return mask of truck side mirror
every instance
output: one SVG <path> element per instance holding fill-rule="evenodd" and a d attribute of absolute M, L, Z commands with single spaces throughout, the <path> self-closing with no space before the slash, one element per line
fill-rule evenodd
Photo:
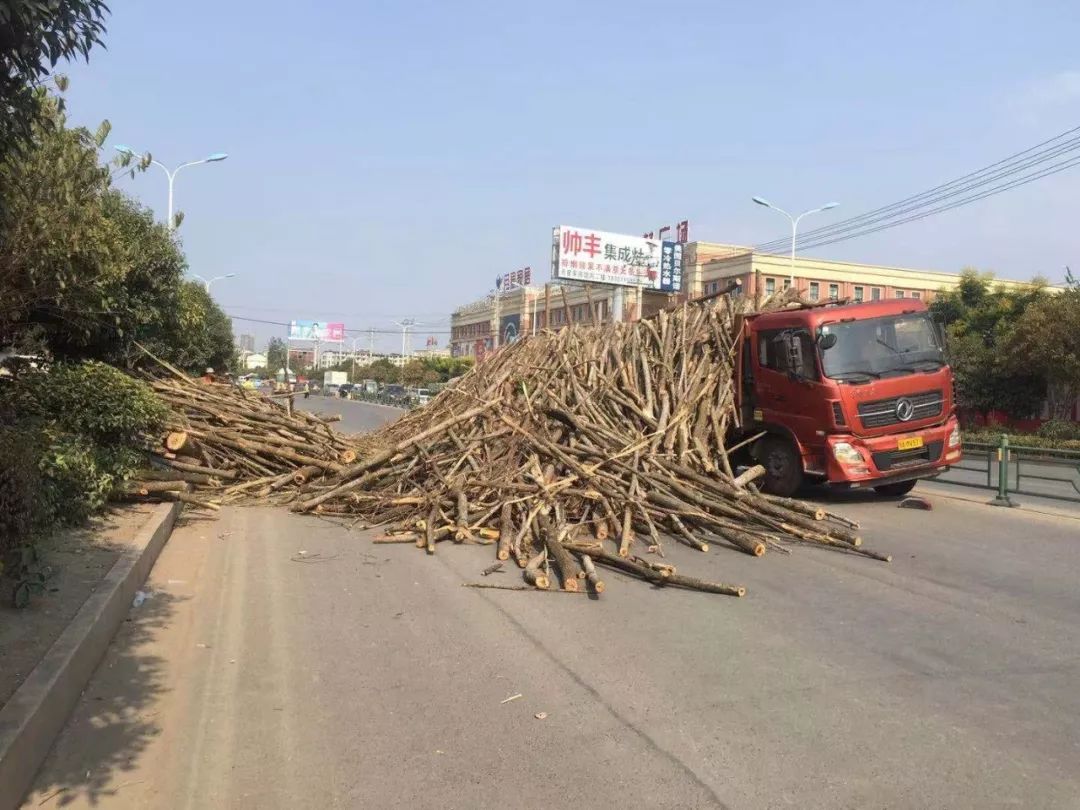
<path fill-rule="evenodd" d="M 794 378 L 802 378 L 801 368 L 803 368 L 802 345 L 799 335 L 793 331 L 784 332 L 783 339 L 784 346 L 787 355 L 789 375 Z"/>
<path fill-rule="evenodd" d="M 835 332 L 822 332 L 818 338 L 818 345 L 820 349 L 824 351 L 833 348 L 837 342 L 837 336 Z"/>

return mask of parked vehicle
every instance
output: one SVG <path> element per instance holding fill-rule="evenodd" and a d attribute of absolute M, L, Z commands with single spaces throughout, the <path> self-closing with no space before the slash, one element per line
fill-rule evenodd
<path fill-rule="evenodd" d="M 382 392 L 385 399 L 392 404 L 403 404 L 407 398 L 405 387 L 399 384 L 390 384 L 385 386 Z"/>
<path fill-rule="evenodd" d="M 348 374 L 343 371 L 326 371 L 324 374 L 324 378 L 323 382 L 324 386 L 332 385 L 339 386 L 348 382 Z"/>
<path fill-rule="evenodd" d="M 764 432 L 750 447 L 751 456 L 766 468 L 762 486 L 770 493 L 786 496 L 795 492 L 803 482 L 819 482 L 842 488 L 872 487 L 881 494 L 902 495 L 911 490 L 918 479 L 937 476 L 961 459 L 960 429 L 954 410 L 952 373 L 944 358 L 943 341 L 923 302 L 911 298 L 760 313 L 744 320 L 735 386 L 743 424 L 737 436 L 748 438 Z"/>
<path fill-rule="evenodd" d="M 338 395 L 339 386 L 333 383 L 329 383 L 324 385 L 322 391 L 323 396 L 329 397 Z"/>
<path fill-rule="evenodd" d="M 346 383 L 338 386 L 338 396 L 344 398 L 349 398 L 352 393 L 357 387 L 351 383 Z"/>

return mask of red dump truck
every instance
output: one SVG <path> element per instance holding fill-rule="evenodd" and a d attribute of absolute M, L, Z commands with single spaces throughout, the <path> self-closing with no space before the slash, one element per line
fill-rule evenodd
<path fill-rule="evenodd" d="M 748 446 L 750 455 L 767 470 L 761 485 L 769 492 L 784 496 L 794 493 L 803 483 L 818 482 L 841 488 L 871 487 L 881 494 L 904 495 L 921 479 L 939 475 L 961 459 L 961 439 L 953 401 L 953 378 L 945 359 L 941 334 L 923 302 L 912 298 L 851 304 L 841 303 L 756 314 L 743 320 L 736 387 L 744 438 L 765 432 Z"/>

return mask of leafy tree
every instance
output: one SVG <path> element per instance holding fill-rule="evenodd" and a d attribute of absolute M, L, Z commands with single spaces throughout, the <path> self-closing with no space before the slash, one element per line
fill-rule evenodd
<path fill-rule="evenodd" d="M 267 369 L 271 375 L 275 375 L 280 371 L 286 367 L 288 352 L 287 344 L 283 339 L 275 337 L 270 340 L 268 346 L 266 354 L 267 358 Z"/>
<path fill-rule="evenodd" d="M 6 154 L 10 148 L 29 138 L 38 107 L 35 89 L 60 61 L 80 57 L 87 58 L 91 49 L 101 43 L 105 32 L 104 21 L 108 8 L 104 0 L 1 0 L 0 5 L 0 155 Z"/>
<path fill-rule="evenodd" d="M 1046 395 L 1045 379 L 1038 373 L 1010 360 L 1006 347 L 1012 327 L 1031 304 L 1047 297 L 1045 280 L 1036 278 L 1030 287 L 1020 290 L 1007 289 L 1001 285 L 994 285 L 992 274 L 981 274 L 970 268 L 964 270 L 957 288 L 938 297 L 931 306 L 931 312 L 946 325 L 949 360 L 955 374 L 958 403 L 961 407 L 982 413 L 998 410 L 1020 417 L 1035 414 Z"/>
<path fill-rule="evenodd" d="M 201 370 L 205 367 L 212 367 L 219 372 L 233 368 L 235 364 L 234 339 L 230 319 L 210 297 L 201 283 L 186 281 L 179 286 L 178 309 L 171 325 L 175 327 L 177 342 L 172 351 L 167 353 L 177 365 L 190 370 Z"/>
<path fill-rule="evenodd" d="M 55 98 L 42 100 L 40 120 L 32 126 L 33 144 L 17 154 L 9 154 L 0 163 L 0 261 L 0 344 L 11 343 L 27 325 L 63 322 L 68 330 L 85 334 L 98 324 L 110 304 L 104 289 L 107 268 L 111 267 L 109 228 L 100 200 L 109 185 L 109 169 L 98 162 L 98 150 L 109 132 L 107 121 L 94 134 L 83 128 L 67 129 Z"/>
<path fill-rule="evenodd" d="M 412 360 L 401 369 L 401 378 L 405 385 L 416 386 L 423 382 L 424 374 L 426 370 L 423 362 L 416 360 Z"/>
<path fill-rule="evenodd" d="M 106 121 L 94 134 L 83 128 L 68 129 L 56 99 L 44 99 L 28 146 L 0 161 L 0 299 L 0 345 L 20 345 L 32 353 L 72 359 L 93 358 L 131 367 L 147 360 L 134 343 L 144 344 L 158 356 L 189 369 L 230 366 L 233 354 L 230 321 L 198 285 L 182 281 L 187 262 L 168 229 L 156 222 L 149 211 L 110 187 L 112 168 L 99 164 L 99 151 L 110 129 Z"/>
<path fill-rule="evenodd" d="M 366 366 L 358 368 L 357 375 L 359 379 L 371 379 L 381 384 L 391 383 L 399 380 L 399 369 L 386 359 L 382 358 Z"/>
<path fill-rule="evenodd" d="M 1045 381 L 1047 399 L 1051 419 L 1065 420 L 1069 418 L 1072 407 L 1080 397 L 1080 288 L 1072 283 L 1068 290 L 1056 295 L 1047 295 L 1033 302 L 1027 307 L 1010 332 L 1006 347 L 1007 362 L 1014 373 L 1036 374 Z"/>

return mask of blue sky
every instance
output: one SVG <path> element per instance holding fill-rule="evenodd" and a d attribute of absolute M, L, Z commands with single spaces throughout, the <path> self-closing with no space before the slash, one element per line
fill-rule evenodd
<path fill-rule="evenodd" d="M 113 122 L 111 142 L 148 150 L 170 166 L 220 150 L 231 154 L 226 162 L 187 169 L 176 180 L 177 207 L 188 216 L 180 231 L 193 273 L 239 275 L 213 288 L 229 313 L 282 321 L 298 318 L 345 321 L 348 328 L 391 328 L 394 318 L 415 317 L 444 343 L 450 309 L 487 292 L 495 276 L 530 264 L 546 280 L 550 228 L 562 222 L 633 234 L 689 218 L 692 238 L 752 245 L 786 233 L 780 216 L 750 203 L 753 194 L 799 211 L 835 199 L 842 207 L 806 221 L 808 228 L 883 205 L 983 166 L 1080 123 L 1080 7 L 1074 2 L 829 3 L 447 2 L 135 2 L 114 1 L 105 50 L 93 51 L 89 65 L 70 66 L 69 110 L 76 123 Z M 1020 279 L 1039 273 L 1060 280 L 1064 265 L 1079 266 L 1080 168 L 930 219 L 813 251 L 829 258 L 952 271 L 970 265 Z M 165 217 L 165 177 L 156 170 L 119 183 Z M 268 337 L 276 328 L 235 322 L 236 329 Z"/>

